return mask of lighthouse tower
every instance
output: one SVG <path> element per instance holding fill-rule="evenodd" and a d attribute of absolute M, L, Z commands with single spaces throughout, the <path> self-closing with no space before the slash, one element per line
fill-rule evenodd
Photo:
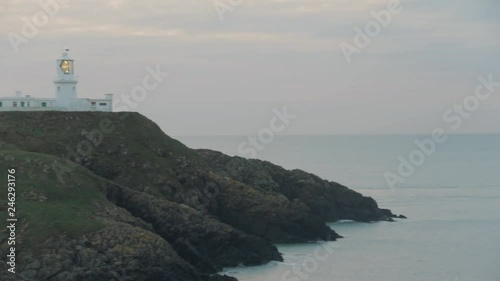
<path fill-rule="evenodd" d="M 62 107 L 69 107 L 77 98 L 77 84 L 78 82 L 75 77 L 74 68 L 74 60 L 70 58 L 68 54 L 69 50 L 67 49 L 63 53 L 61 57 L 56 60 L 56 71 L 57 75 L 54 84 L 55 84 L 56 100 L 57 106 Z"/>

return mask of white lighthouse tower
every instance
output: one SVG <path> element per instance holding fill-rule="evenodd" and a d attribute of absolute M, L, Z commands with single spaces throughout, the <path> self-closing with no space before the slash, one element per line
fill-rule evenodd
<path fill-rule="evenodd" d="M 75 77 L 74 66 L 74 60 L 70 58 L 68 54 L 69 50 L 67 49 L 63 53 L 61 57 L 56 60 L 56 78 L 54 82 L 56 94 L 55 93 L 57 106 L 62 107 L 69 107 L 72 103 L 76 101 L 77 97 L 77 84 L 78 82 Z"/>

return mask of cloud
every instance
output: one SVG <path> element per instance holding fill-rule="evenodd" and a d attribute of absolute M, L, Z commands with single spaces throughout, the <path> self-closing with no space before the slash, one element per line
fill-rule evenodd
<path fill-rule="evenodd" d="M 417 120 L 419 116 L 428 114 L 430 103 L 440 108 L 448 106 L 474 89 L 476 77 L 498 69 L 500 42 L 499 0 L 467 0 L 402 0 L 404 8 L 359 57 L 353 64 L 347 65 L 338 46 L 340 42 L 353 41 L 356 26 L 361 28 L 373 19 L 370 11 L 385 9 L 388 0 L 243 0 L 220 21 L 213 6 L 213 0 L 110 0 L 69 0 L 29 44 L 23 45 L 19 55 L 15 55 L 5 34 L 10 32 L 21 33 L 23 17 L 28 18 L 41 11 L 38 0 L 0 0 L 0 6 L 0 70 L 0 83 L 8 94 L 20 89 L 35 96 L 52 96 L 53 61 L 63 47 L 74 50 L 81 82 L 79 86 L 83 96 L 100 96 L 104 92 L 127 93 L 142 76 L 145 65 L 156 63 L 168 66 L 173 78 L 153 95 L 154 102 L 146 101 L 144 113 L 163 115 L 165 110 L 158 105 L 178 102 L 195 103 L 221 103 L 216 111 L 227 123 L 227 127 L 220 126 L 221 133 L 232 133 L 240 128 L 230 120 L 249 118 L 238 116 L 238 109 L 225 109 L 227 101 L 242 104 L 275 102 L 280 105 L 290 102 L 301 105 L 315 98 L 323 107 L 321 114 L 308 114 L 312 129 L 315 123 L 329 125 L 329 120 L 353 120 L 343 125 L 366 131 L 373 129 L 359 115 L 369 112 L 382 127 L 392 127 L 392 118 L 411 106 L 414 113 L 407 118 Z M 185 126 L 184 130 L 200 131 L 213 129 L 207 126 L 196 127 L 197 114 L 192 126 Z M 25 81 L 26 73 L 30 73 L 30 84 Z M 341 127 L 324 127 L 333 132 Z M 216 112 L 207 108 L 207 115 Z"/>
<path fill-rule="evenodd" d="M 318 49 L 323 51 L 325 46 L 332 46 L 353 36 L 352 27 L 361 26 L 372 19 L 369 11 L 384 9 L 389 0 L 265 0 L 243 1 L 223 23 L 219 21 L 212 5 L 212 0 L 160 0 L 144 1 L 122 0 L 102 1 L 98 0 L 78 1 L 70 0 L 43 30 L 41 36 L 62 37 L 76 34 L 80 36 L 111 36 L 135 38 L 139 37 L 172 38 L 186 42 L 212 40 L 255 42 L 283 40 L 288 43 L 292 38 L 299 45 L 308 45 L 311 40 L 318 44 Z M 475 40 L 478 44 L 486 44 L 477 40 L 478 32 L 493 34 L 498 31 L 498 21 L 481 22 L 475 17 L 464 20 L 452 17 L 449 13 L 450 7 L 443 4 L 402 1 L 408 11 L 401 14 L 387 30 L 392 36 L 411 37 L 420 40 L 445 41 L 449 39 Z M 5 15 L 1 20 L 0 33 L 14 32 L 20 34 L 23 23 L 22 17 L 28 18 L 41 9 L 37 1 L 27 0 L 3 0 L 0 6 Z M 446 0 L 451 7 L 470 6 L 456 1 Z M 332 44 L 324 43 L 329 40 Z"/>

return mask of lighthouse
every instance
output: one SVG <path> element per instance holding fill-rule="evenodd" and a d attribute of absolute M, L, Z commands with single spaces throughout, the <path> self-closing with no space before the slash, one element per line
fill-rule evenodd
<path fill-rule="evenodd" d="M 56 78 L 54 82 L 55 87 L 55 91 L 56 101 L 57 105 L 61 107 L 68 107 L 76 102 L 77 98 L 77 84 L 78 82 L 75 76 L 74 65 L 74 60 L 70 58 L 68 54 L 69 50 L 67 49 L 62 53 L 61 57 L 56 60 Z"/>
<path fill-rule="evenodd" d="M 112 112 L 113 108 L 113 94 L 105 94 L 103 98 L 78 98 L 77 89 L 78 82 L 75 73 L 75 61 L 69 55 L 69 51 L 67 48 L 57 60 L 56 58 L 56 77 L 53 82 L 55 87 L 55 98 L 43 98 L 32 95 L 23 95 L 21 91 L 16 91 L 14 96 L 0 98 L 0 111 L 91 111 Z"/>

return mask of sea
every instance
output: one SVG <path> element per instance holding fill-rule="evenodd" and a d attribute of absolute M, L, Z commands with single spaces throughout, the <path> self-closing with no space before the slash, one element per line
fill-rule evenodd
<path fill-rule="evenodd" d="M 500 135 L 470 135 L 451 135 L 438 143 L 429 136 L 421 135 L 279 136 L 260 144 L 255 158 L 269 161 L 289 169 L 301 169 L 329 180 L 341 183 L 365 195 L 375 198 L 381 207 L 391 209 L 394 213 L 406 215 L 409 219 L 399 219 L 395 222 L 361 223 L 343 220 L 328 225 L 345 238 L 332 242 L 313 242 L 305 244 L 276 245 L 284 257 L 284 262 L 272 262 L 263 266 L 227 268 L 223 273 L 237 278 L 241 281 L 475 281 L 500 281 Z M 214 149 L 230 155 L 240 155 L 238 147 L 247 140 L 248 136 L 184 136 L 176 138 L 190 147 Z"/>

